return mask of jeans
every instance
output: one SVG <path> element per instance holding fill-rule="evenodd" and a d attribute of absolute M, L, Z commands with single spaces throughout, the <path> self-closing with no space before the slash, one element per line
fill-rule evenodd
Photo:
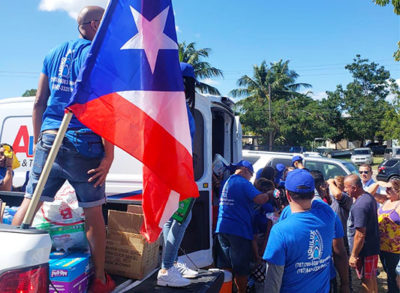
<path fill-rule="evenodd" d="M 172 267 L 174 263 L 178 260 L 178 250 L 183 239 L 186 229 L 190 222 L 192 215 L 192 211 L 190 211 L 187 217 L 183 223 L 179 223 L 179 222 L 172 218 L 164 224 L 163 229 L 163 238 L 164 244 L 162 260 L 162 269 L 168 269 Z"/>
<path fill-rule="evenodd" d="M 75 190 L 78 201 L 80 207 L 84 208 L 88 208 L 102 205 L 105 201 L 105 185 L 94 187 L 94 182 L 88 182 L 88 179 L 93 175 L 87 174 L 88 170 L 97 168 L 101 164 L 102 157 L 95 158 L 84 156 L 78 152 L 74 145 L 66 138 L 64 138 L 51 170 L 40 199 L 43 201 L 53 201 L 56 193 L 67 179 Z M 31 199 L 55 139 L 56 134 L 42 133 L 38 140 L 37 144 L 32 168 L 29 175 L 29 180 L 26 187 L 25 197 Z M 101 139 L 97 148 L 101 150 Z M 96 153 L 102 155 L 100 151 Z M 94 143 L 90 146 L 94 147 Z"/>
<path fill-rule="evenodd" d="M 380 258 L 384 269 L 387 274 L 388 292 L 391 293 L 396 293 L 400 292 L 399 288 L 397 287 L 396 278 L 396 267 L 399 261 L 400 255 L 388 252 L 382 251 L 380 253 Z"/>

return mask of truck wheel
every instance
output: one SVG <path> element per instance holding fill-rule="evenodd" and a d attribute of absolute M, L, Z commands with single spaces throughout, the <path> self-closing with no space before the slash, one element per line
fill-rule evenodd
<path fill-rule="evenodd" d="M 400 180 L 400 176 L 398 175 L 394 175 L 390 177 L 389 180 L 389 181 L 393 179 L 394 180 Z"/>

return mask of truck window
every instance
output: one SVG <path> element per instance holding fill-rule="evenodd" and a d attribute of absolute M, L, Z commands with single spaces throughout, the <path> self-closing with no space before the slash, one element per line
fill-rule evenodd
<path fill-rule="evenodd" d="M 200 111 L 196 109 L 194 109 L 194 113 L 195 125 L 196 129 L 195 134 L 193 141 L 193 156 L 194 176 L 196 181 L 200 179 L 203 175 L 204 171 L 204 120 L 202 115 Z"/>
<path fill-rule="evenodd" d="M 285 165 L 287 167 L 291 166 L 291 158 L 276 158 L 272 159 L 268 165 L 274 168 L 276 167 L 276 165 L 280 163 L 281 164 Z"/>
<path fill-rule="evenodd" d="M 335 164 L 325 162 L 313 161 L 306 161 L 305 164 L 305 168 L 306 168 L 311 171 L 315 170 L 320 171 L 323 175 L 325 180 L 332 178 L 336 176 L 345 176 L 348 174 L 341 167 Z"/>

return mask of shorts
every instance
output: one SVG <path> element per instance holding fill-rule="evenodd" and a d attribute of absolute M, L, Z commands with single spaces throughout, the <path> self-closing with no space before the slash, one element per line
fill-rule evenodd
<path fill-rule="evenodd" d="M 79 206 L 83 208 L 88 208 L 102 205 L 105 201 L 105 185 L 95 187 L 93 182 L 89 183 L 88 179 L 92 176 L 86 173 L 92 169 L 97 168 L 100 164 L 102 157 L 94 158 L 87 157 L 80 154 L 72 143 L 66 138 L 64 138 L 51 170 L 40 199 L 42 201 L 54 201 L 54 196 L 67 179 L 75 190 Z M 29 180 L 26 189 L 25 198 L 31 198 L 36 187 L 56 135 L 48 133 L 42 133 L 39 138 L 36 147 L 33 165 L 29 175 Z"/>
<path fill-rule="evenodd" d="M 217 267 L 223 269 L 227 268 L 231 268 L 234 274 L 241 276 L 248 276 L 250 273 L 250 264 L 252 256 L 252 251 L 251 240 L 241 237 L 234 235 L 226 234 L 222 233 L 218 233 L 217 236 L 219 244 L 219 250 L 217 256 Z"/>
<path fill-rule="evenodd" d="M 371 256 L 361 257 L 357 263 L 356 268 L 356 272 L 359 279 L 365 278 L 366 279 L 370 279 L 376 277 L 377 275 L 378 255 L 373 255 Z"/>

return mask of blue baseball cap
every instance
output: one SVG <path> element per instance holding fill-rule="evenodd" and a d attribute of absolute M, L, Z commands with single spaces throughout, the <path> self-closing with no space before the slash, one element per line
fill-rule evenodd
<path fill-rule="evenodd" d="M 301 161 L 302 163 L 303 158 L 300 156 L 298 155 L 293 157 L 291 162 L 291 166 L 294 166 L 294 163 L 297 161 Z"/>
<path fill-rule="evenodd" d="M 278 163 L 277 165 L 276 163 L 275 169 L 278 170 L 276 171 L 280 173 L 284 171 L 286 167 L 284 167 L 286 166 L 280 163 Z"/>
<path fill-rule="evenodd" d="M 254 171 L 252 164 L 248 161 L 244 160 L 242 160 L 235 164 L 232 164 L 232 165 L 235 169 L 235 170 L 239 168 L 240 167 L 246 167 L 253 175 Z"/>
<path fill-rule="evenodd" d="M 188 63 L 180 62 L 180 66 L 183 78 L 184 77 L 191 77 L 195 79 L 196 79 L 195 76 L 194 69 L 192 65 Z"/>
<path fill-rule="evenodd" d="M 309 193 L 314 192 L 315 186 L 314 180 L 311 174 L 307 171 L 303 169 L 297 169 L 288 173 L 287 178 L 286 176 L 285 187 L 286 189 L 292 192 L 299 193 Z"/>

